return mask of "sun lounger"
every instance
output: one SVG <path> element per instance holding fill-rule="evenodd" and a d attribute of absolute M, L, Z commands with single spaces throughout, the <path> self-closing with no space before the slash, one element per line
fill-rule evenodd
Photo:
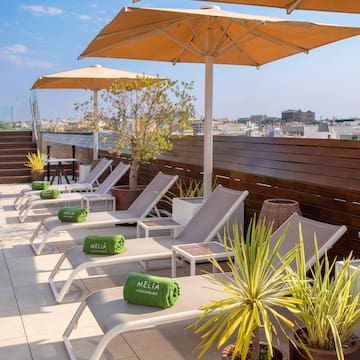
<path fill-rule="evenodd" d="M 109 343 L 115 336 L 130 330 L 139 329 L 166 323 L 196 318 L 201 314 L 199 307 L 211 300 L 215 301 L 223 298 L 223 292 L 211 289 L 210 283 L 204 275 L 176 278 L 180 286 L 180 297 L 173 307 L 162 309 L 128 303 L 124 301 L 122 287 L 117 287 L 98 291 L 91 294 L 81 303 L 63 334 L 64 343 L 70 359 L 77 360 L 76 354 L 70 340 L 71 333 L 77 326 L 84 310 L 90 310 L 104 335 L 102 336 L 89 360 L 98 360 L 101 356 Z M 346 232 L 346 227 L 327 224 L 304 218 L 295 213 L 272 235 L 272 241 L 276 241 L 283 230 L 287 227 L 287 234 L 280 250 L 283 255 L 293 247 L 298 240 L 298 225 L 301 221 L 304 237 L 305 252 L 308 270 L 314 264 L 313 237 L 316 232 L 319 249 L 319 253 L 323 254 L 325 250 L 331 247 Z"/>
<path fill-rule="evenodd" d="M 228 189 L 219 185 L 216 189 L 180 233 L 174 237 L 144 238 L 138 238 L 126 240 L 127 251 L 121 254 L 108 256 L 100 255 L 91 255 L 85 254 L 82 250 L 82 246 L 76 246 L 68 249 L 61 257 L 49 277 L 49 283 L 57 302 L 61 302 L 76 276 L 81 270 L 100 266 L 124 263 L 155 260 L 172 258 L 172 246 L 190 243 L 205 243 L 211 241 L 222 228 L 247 196 L 249 192 Z M 73 268 L 73 270 L 59 292 L 54 280 L 57 273 L 59 273 L 61 266 L 65 260 L 69 261 Z"/>
<path fill-rule="evenodd" d="M 102 158 L 98 163 L 89 173 L 83 181 L 81 182 L 70 184 L 62 184 L 51 186 L 51 189 L 57 189 L 61 192 L 68 192 L 93 191 L 95 187 L 94 184 L 99 185 L 98 180 L 103 173 L 112 165 L 112 159 Z M 41 190 L 32 190 L 31 185 L 29 187 L 22 189 L 19 193 L 14 202 L 14 207 L 18 210 L 27 199 L 32 196 L 39 194 Z"/>
<path fill-rule="evenodd" d="M 79 203 L 82 208 L 85 203 L 88 210 L 90 206 L 90 202 L 99 201 L 110 201 L 113 205 L 113 210 L 115 210 L 115 200 L 109 193 L 111 189 L 119 180 L 123 176 L 124 176 L 130 167 L 129 164 L 120 163 L 116 167 L 94 192 L 72 193 L 62 193 L 60 198 L 43 200 L 38 196 L 29 198 L 20 209 L 18 218 L 20 222 L 24 222 L 32 209 L 36 207 L 45 207 L 50 205 L 67 206 L 73 203 Z"/>
<path fill-rule="evenodd" d="M 162 197 L 171 187 L 176 181 L 178 176 L 169 175 L 159 172 L 146 187 L 139 196 L 127 210 L 89 213 L 86 221 L 78 223 L 61 222 L 57 216 L 47 218 L 42 221 L 35 230 L 30 240 L 30 244 L 35 254 L 39 255 L 44 247 L 48 239 L 51 235 L 61 231 L 92 228 L 99 228 L 107 226 L 113 226 L 118 224 L 135 223 L 140 219 L 146 218 L 155 207 Z"/>

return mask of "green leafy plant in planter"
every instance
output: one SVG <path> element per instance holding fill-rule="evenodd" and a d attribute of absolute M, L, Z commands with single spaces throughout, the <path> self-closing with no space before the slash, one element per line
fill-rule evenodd
<path fill-rule="evenodd" d="M 46 156 L 40 152 L 39 148 L 36 153 L 32 153 L 28 152 L 26 157 L 28 161 L 25 163 L 23 164 L 27 167 L 30 167 L 32 170 L 40 172 L 43 171 L 46 164 L 45 159 L 46 161 Z"/>
<path fill-rule="evenodd" d="M 290 347 L 291 359 L 336 359 L 340 360 L 349 359 L 360 359 L 360 339 L 354 339 L 353 333 L 360 320 L 360 293 L 356 293 L 354 285 L 360 268 L 353 272 L 349 271 L 352 255 L 345 259 L 342 267 L 334 277 L 336 260 L 330 262 L 327 253 L 320 260 L 315 233 L 314 243 L 316 262 L 308 274 L 305 268 L 305 256 L 301 228 L 300 226 L 300 250 L 296 256 L 296 271 L 288 270 L 290 275 L 289 284 L 293 290 L 293 295 L 299 299 L 295 315 L 299 322 L 300 329 L 295 334 L 296 343 L 292 343 Z"/>
<path fill-rule="evenodd" d="M 31 168 L 32 172 L 31 177 L 32 175 L 32 180 L 40 180 L 44 178 L 45 172 L 44 174 L 44 169 L 46 164 L 45 159 L 46 161 L 46 155 L 42 154 L 39 149 L 38 149 L 36 153 L 32 153 L 28 152 L 26 156 L 26 157 L 28 161 L 24 163 L 24 166 Z"/>
<path fill-rule="evenodd" d="M 100 116 L 103 120 L 104 124 L 103 128 L 111 133 L 113 137 L 113 146 L 109 147 L 108 151 L 116 155 L 127 153 L 131 158 L 131 165 L 129 177 L 129 189 L 136 189 L 138 184 L 138 173 L 140 165 L 155 159 L 163 152 L 172 150 L 172 140 L 177 137 L 183 136 L 186 131 L 190 129 L 195 113 L 194 101 L 195 97 L 190 94 L 193 88 L 193 83 L 180 83 L 168 79 L 152 78 L 139 78 L 140 86 L 135 83 L 116 83 L 102 94 L 103 105 Z M 109 140 L 110 136 L 104 136 L 103 141 Z"/>
<path fill-rule="evenodd" d="M 163 202 L 170 207 L 172 206 L 172 201 L 174 197 L 191 197 L 189 198 L 198 197 L 203 197 L 203 185 L 202 181 L 197 179 L 191 178 L 187 181 L 183 181 L 180 177 L 175 184 L 176 189 L 175 192 L 169 191 L 163 196 L 162 201 Z"/>
<path fill-rule="evenodd" d="M 233 229 L 233 240 L 224 235 L 224 244 L 227 255 L 226 263 L 231 272 L 224 272 L 223 267 L 212 257 L 211 262 L 215 265 L 219 272 L 214 274 L 208 273 L 208 277 L 218 291 L 224 291 L 224 299 L 217 301 L 212 301 L 202 306 L 203 313 L 192 325 L 196 333 L 201 333 L 201 340 L 197 347 L 200 359 L 214 344 L 218 350 L 230 341 L 231 336 L 235 337 L 233 352 L 230 359 L 249 359 L 253 360 L 266 359 L 272 359 L 274 354 L 273 345 L 273 331 L 276 323 L 286 337 L 290 333 L 289 329 L 293 329 L 294 323 L 288 317 L 281 314 L 280 309 L 294 311 L 298 301 L 292 294 L 292 289 L 285 286 L 290 274 L 285 270 L 294 259 L 298 250 L 296 246 L 282 257 L 277 254 L 287 232 L 282 233 L 275 245 L 271 243 L 272 225 L 268 227 L 263 220 L 257 222 L 255 218 L 250 223 L 245 238 L 241 229 L 235 225 Z M 262 347 L 260 341 L 261 329 L 265 335 L 265 355 L 260 356 Z"/>

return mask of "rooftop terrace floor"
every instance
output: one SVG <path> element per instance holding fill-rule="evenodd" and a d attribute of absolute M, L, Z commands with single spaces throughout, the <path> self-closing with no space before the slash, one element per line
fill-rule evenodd
<path fill-rule="evenodd" d="M 35 256 L 29 245 L 29 240 L 33 231 L 44 214 L 39 212 L 29 217 L 25 223 L 19 223 L 17 217 L 18 212 L 14 209 L 13 203 L 16 196 L 24 184 L 0 185 L 0 242 L 1 246 L 0 265 L 0 314 L 1 318 L 0 335 L 0 360 L 10 359 L 19 360 L 49 360 L 68 359 L 62 339 L 63 332 L 81 301 L 90 292 L 104 288 L 123 285 L 127 273 L 131 271 L 144 271 L 139 264 L 119 265 L 93 269 L 90 274 L 86 273 L 80 275 L 65 298 L 62 304 L 56 304 L 48 283 L 48 276 L 63 251 L 67 248 L 79 243 L 91 230 L 64 232 L 51 238 L 40 256 Z M 173 323 L 137 331 L 130 331 L 116 337 L 110 344 L 101 359 L 143 360 L 162 359 L 197 359 L 193 351 L 200 338 L 185 327 L 192 321 L 183 322 Z M 86 312 L 80 320 L 79 329 L 73 332 L 73 343 L 79 359 L 87 360 L 101 332 L 91 314 Z M 135 237 L 136 230 L 134 226 L 120 226 L 101 229 L 101 233 L 112 234 L 121 233 L 128 237 Z M 171 276 L 171 268 L 151 271 L 157 275 Z M 220 354 L 212 350 L 203 359 L 220 359 Z M 188 268 L 178 269 L 178 276 L 188 275 Z"/>

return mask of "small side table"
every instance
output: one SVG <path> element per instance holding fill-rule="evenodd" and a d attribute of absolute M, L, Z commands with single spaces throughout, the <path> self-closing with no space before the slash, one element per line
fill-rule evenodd
<path fill-rule="evenodd" d="M 148 218 L 150 219 L 145 219 L 137 221 L 137 238 L 141 237 L 141 233 L 140 229 L 143 229 L 145 232 L 145 237 L 149 237 L 149 234 L 151 230 L 161 230 L 168 229 L 172 231 L 172 235 L 174 236 L 182 229 L 183 225 L 182 225 L 171 218 Z"/>
<path fill-rule="evenodd" d="M 172 247 L 172 278 L 176 277 L 176 261 L 179 256 L 189 261 L 190 263 L 190 275 L 196 275 L 196 262 L 201 261 L 208 260 L 211 253 L 216 260 L 226 259 L 227 255 L 225 249 L 223 245 L 217 242 L 209 242 L 207 243 L 196 243 L 180 245 L 176 245 Z M 217 270 L 213 265 L 213 273 Z"/>

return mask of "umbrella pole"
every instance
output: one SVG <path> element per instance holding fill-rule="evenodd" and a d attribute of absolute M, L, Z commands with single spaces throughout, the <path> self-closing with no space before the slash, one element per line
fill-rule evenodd
<path fill-rule="evenodd" d="M 98 99 L 98 91 L 96 90 L 94 90 L 94 103 L 93 112 L 94 126 L 93 137 L 94 135 L 93 142 L 93 158 L 94 160 L 98 159 L 98 119 L 97 115 Z"/>
<path fill-rule="evenodd" d="M 212 126 L 213 114 L 212 116 L 213 108 L 213 56 L 206 56 L 205 59 L 205 112 L 204 135 L 204 171 L 203 176 L 204 192 L 204 196 L 205 200 L 208 199 L 212 191 L 212 178 L 213 156 L 213 143 Z"/>

